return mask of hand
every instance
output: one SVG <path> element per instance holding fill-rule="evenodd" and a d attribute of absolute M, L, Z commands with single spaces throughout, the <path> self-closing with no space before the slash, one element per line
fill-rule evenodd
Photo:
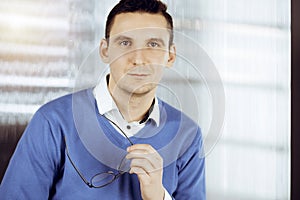
<path fill-rule="evenodd" d="M 129 173 L 133 174 L 133 173 L 137 175 L 140 183 L 141 195 L 144 200 L 151 200 L 149 199 L 158 200 L 164 200 L 164 188 L 162 184 L 163 166 L 163 159 L 159 154 L 151 145 L 145 144 L 137 144 L 131 146 L 127 148 L 128 153 L 126 158 L 131 160 L 131 168 Z"/>

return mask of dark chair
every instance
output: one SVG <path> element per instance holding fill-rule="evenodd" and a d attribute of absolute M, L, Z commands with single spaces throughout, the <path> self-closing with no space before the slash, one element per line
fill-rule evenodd
<path fill-rule="evenodd" d="M 21 125 L 17 124 L 15 125 L 0 125 L 0 182 L 1 182 L 7 167 L 10 159 L 13 153 L 20 138 L 26 127 L 26 125 Z"/>

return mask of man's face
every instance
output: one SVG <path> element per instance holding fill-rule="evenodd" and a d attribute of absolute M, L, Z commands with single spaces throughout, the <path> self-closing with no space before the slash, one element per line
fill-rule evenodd
<path fill-rule="evenodd" d="M 100 53 L 103 61 L 110 64 L 110 88 L 121 89 L 123 92 L 139 94 L 143 94 L 155 90 L 158 83 L 160 81 L 163 74 L 163 68 L 171 66 L 175 60 L 175 47 L 172 45 L 169 49 L 169 44 L 170 34 L 167 28 L 167 21 L 161 14 L 135 13 L 123 13 L 116 16 L 112 25 L 108 44 L 106 40 L 101 40 Z"/>

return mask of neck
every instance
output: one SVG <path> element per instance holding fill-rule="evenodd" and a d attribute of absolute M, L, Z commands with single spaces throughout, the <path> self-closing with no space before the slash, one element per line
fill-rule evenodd
<path fill-rule="evenodd" d="M 150 108 L 154 98 L 156 90 L 155 89 L 143 94 L 130 93 L 123 90 L 122 90 L 116 86 L 117 87 L 111 88 L 109 84 L 109 91 L 117 106 L 123 117 L 127 122 L 138 121 L 142 120 L 149 109 Z"/>

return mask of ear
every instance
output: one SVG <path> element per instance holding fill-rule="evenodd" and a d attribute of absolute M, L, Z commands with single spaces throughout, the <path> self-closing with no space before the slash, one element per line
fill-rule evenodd
<path fill-rule="evenodd" d="M 176 59 L 176 49 L 175 44 L 172 44 L 170 48 L 169 49 L 169 56 L 168 61 L 166 66 L 168 67 L 172 67 L 172 66 L 174 63 Z"/>
<path fill-rule="evenodd" d="M 102 39 L 100 43 L 99 50 L 99 54 L 101 58 L 104 63 L 109 63 L 108 47 L 108 43 L 106 39 Z"/>

